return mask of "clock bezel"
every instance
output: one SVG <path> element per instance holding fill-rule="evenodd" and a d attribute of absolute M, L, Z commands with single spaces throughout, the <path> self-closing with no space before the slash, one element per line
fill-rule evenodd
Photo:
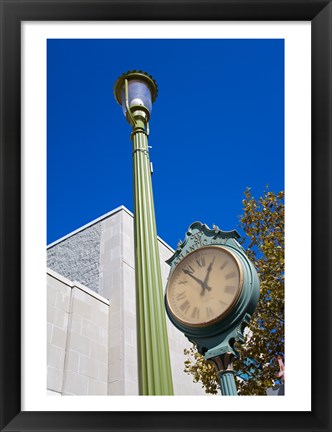
<path fill-rule="evenodd" d="M 208 245 L 200 247 L 186 255 L 176 266 L 172 272 L 169 279 L 166 289 L 166 303 L 168 311 L 174 320 L 180 324 L 187 328 L 207 328 L 212 326 L 222 321 L 229 316 L 232 311 L 235 307 L 238 302 L 241 295 L 243 291 L 244 283 L 244 273 L 242 264 L 240 260 L 234 252 L 228 247 L 221 245 Z M 187 259 L 191 259 L 192 255 L 199 253 L 201 251 L 208 249 L 222 250 L 232 258 L 235 262 L 238 268 L 239 272 L 239 283 L 237 289 L 237 293 L 232 302 L 226 310 L 221 314 L 211 320 L 199 323 L 192 323 L 184 320 L 177 315 L 174 311 L 169 300 L 169 295 L 170 289 L 173 283 L 174 275 L 177 271 L 179 267 L 183 265 Z"/>

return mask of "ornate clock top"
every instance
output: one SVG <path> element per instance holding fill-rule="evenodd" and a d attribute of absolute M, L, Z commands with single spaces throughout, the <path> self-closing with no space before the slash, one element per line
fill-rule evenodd
<path fill-rule="evenodd" d="M 188 254 L 201 247 L 209 245 L 227 245 L 242 249 L 243 250 L 242 246 L 237 241 L 240 237 L 239 233 L 235 230 L 228 231 L 224 231 L 215 225 L 213 225 L 213 229 L 210 229 L 207 225 L 197 221 L 190 225 L 186 233 L 184 241 L 179 240 L 178 246 L 174 254 L 166 261 L 171 267 L 171 272 L 177 264 Z"/>

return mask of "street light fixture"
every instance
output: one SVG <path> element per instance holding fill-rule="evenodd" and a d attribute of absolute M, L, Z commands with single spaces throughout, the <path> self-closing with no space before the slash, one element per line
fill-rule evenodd
<path fill-rule="evenodd" d="M 151 178 L 151 165 L 149 155 L 148 137 L 149 133 L 149 121 L 152 109 L 152 105 L 157 96 L 158 90 L 155 80 L 145 72 L 133 70 L 123 74 L 115 83 L 114 92 L 115 98 L 121 106 L 127 120 L 132 127 L 131 139 L 133 146 L 134 205 L 135 272 L 136 284 L 137 328 L 139 391 L 141 395 L 173 395 L 173 388 L 163 295 L 160 263 Z"/>
<path fill-rule="evenodd" d="M 118 103 L 122 106 L 123 112 L 130 124 L 133 124 L 132 112 L 137 111 L 138 107 L 141 108 L 147 117 L 147 121 L 149 120 L 152 109 L 152 105 L 157 97 L 158 91 L 157 85 L 154 79 L 150 76 L 144 73 L 135 71 L 131 71 L 121 76 L 118 80 L 115 87 L 115 97 Z"/>

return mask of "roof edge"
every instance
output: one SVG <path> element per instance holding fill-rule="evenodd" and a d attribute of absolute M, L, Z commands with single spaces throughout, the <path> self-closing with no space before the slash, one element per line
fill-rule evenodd
<path fill-rule="evenodd" d="M 48 249 L 62 242 L 72 236 L 76 234 L 105 219 L 117 213 L 122 210 L 129 214 L 129 215 L 133 216 L 133 214 L 124 206 L 122 205 L 101 216 L 91 221 L 75 230 L 47 245 L 47 249 Z"/>
<path fill-rule="evenodd" d="M 134 214 L 123 205 L 120 206 L 101 216 L 91 221 L 75 230 L 47 245 L 47 249 L 51 248 L 82 231 L 90 227 L 95 224 L 100 222 L 105 219 L 121 211 L 123 211 L 133 218 Z M 158 236 L 157 235 L 158 241 L 159 241 L 172 252 L 174 252 L 174 249 L 166 243 L 163 239 Z"/>

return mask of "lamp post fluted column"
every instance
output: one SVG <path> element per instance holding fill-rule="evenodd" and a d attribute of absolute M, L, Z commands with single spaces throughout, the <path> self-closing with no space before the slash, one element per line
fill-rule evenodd
<path fill-rule="evenodd" d="M 210 357 L 208 361 L 215 367 L 220 384 L 221 395 L 226 396 L 238 396 L 235 380 L 235 373 L 233 367 L 233 362 L 236 357 L 230 352 L 225 352 L 227 353 L 222 353 L 217 356 L 211 358 Z"/>
<path fill-rule="evenodd" d="M 131 138 L 133 147 L 134 215 L 135 265 L 136 292 L 137 329 L 139 388 L 140 395 L 173 395 L 173 389 L 168 340 L 166 324 L 160 263 L 151 176 L 151 165 L 149 155 L 148 138 L 149 128 L 148 124 L 151 108 L 157 92 L 155 81 L 149 76 L 140 72 L 132 71 L 120 77 L 115 86 L 115 95 L 118 102 L 122 104 L 126 117 L 132 128 Z M 144 101 L 144 96 L 151 97 Z"/>

